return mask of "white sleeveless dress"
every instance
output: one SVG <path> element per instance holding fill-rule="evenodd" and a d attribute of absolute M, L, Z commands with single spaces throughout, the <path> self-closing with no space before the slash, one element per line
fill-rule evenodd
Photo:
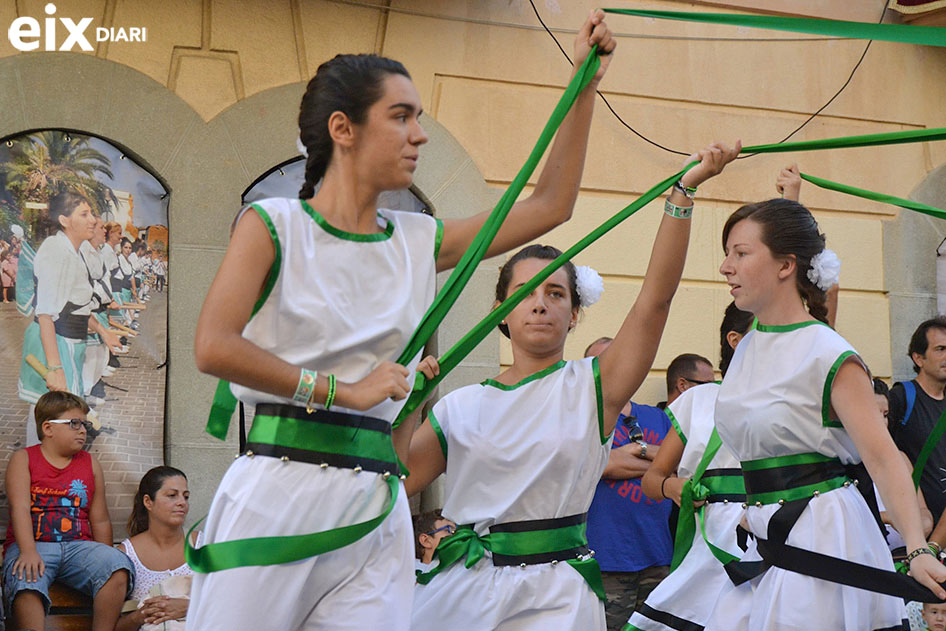
<path fill-rule="evenodd" d="M 698 521 L 691 549 L 679 566 L 651 592 L 645 603 L 649 609 L 632 613 L 627 629 L 641 631 L 686 631 L 706 624 L 720 594 L 731 583 L 722 564 L 711 552 L 704 539 Z M 680 478 L 690 478 L 701 461 L 714 428 L 714 415 L 719 384 L 709 383 L 688 389 L 669 405 L 668 411 L 676 431 L 685 445 L 677 471 Z M 736 557 L 741 556 L 742 552 L 737 543 L 736 528 L 745 511 L 741 501 L 727 503 L 717 502 L 705 504 L 704 515 L 707 538 L 716 546 Z M 740 463 L 723 444 L 706 469 L 739 469 Z"/>
<path fill-rule="evenodd" d="M 260 300 L 242 335 L 290 363 L 337 376 L 340 382 L 358 382 L 383 360 L 395 361 L 435 296 L 435 261 L 442 231 L 440 222 L 424 214 L 379 209 L 378 219 L 382 232 L 366 235 L 340 231 L 298 199 L 273 198 L 251 205 L 270 230 L 277 256 Z M 374 530 L 348 546 L 294 563 L 257 567 L 241 567 L 195 576 L 188 626 L 203 631 L 324 629 L 361 631 L 365 629 L 408 629 L 414 580 L 412 528 L 407 498 L 402 486 L 392 513 Z M 277 457 L 241 457 L 232 464 L 216 492 L 204 530 L 206 544 L 254 537 L 308 534 L 362 522 L 380 515 L 389 503 L 388 485 L 379 474 L 298 462 L 281 462 Z M 268 402 L 293 404 L 290 400 L 231 383 L 232 392 L 248 406 Z M 387 400 L 364 412 L 333 406 L 333 411 L 351 412 L 393 422 L 404 402 Z M 413 373 L 420 356 L 406 366 Z"/>
<path fill-rule="evenodd" d="M 458 524 L 472 524 L 476 534 L 485 535 L 494 524 L 566 517 L 587 512 L 610 452 L 611 436 L 602 436 L 603 414 L 600 404 L 600 382 L 596 357 L 578 361 L 560 362 L 511 386 L 491 380 L 452 391 L 435 405 L 429 419 L 438 433 L 447 463 L 444 516 Z M 524 566 L 493 566 L 490 552 L 469 570 L 460 561 L 433 577 L 428 585 L 417 585 L 411 630 L 474 629 L 516 630 L 577 629 L 586 630 L 605 629 L 603 604 L 579 573 L 566 563 L 544 563 Z"/>
<path fill-rule="evenodd" d="M 845 464 L 857 464 L 862 460 L 842 424 L 831 415 L 830 399 L 832 384 L 838 368 L 846 361 L 862 362 L 850 344 L 826 324 L 812 321 L 787 326 L 758 326 L 739 343 L 719 393 L 715 419 L 721 439 L 741 462 L 813 452 L 839 460 Z M 730 585 L 719 600 L 706 630 L 713 631 L 749 630 L 754 631 L 798 631 L 816 628 L 837 631 L 869 631 L 898 628 L 905 619 L 903 600 L 771 567 L 759 576 L 738 586 Z M 790 532 L 786 542 L 793 546 L 887 570 L 894 569 L 887 545 L 863 497 L 853 484 L 814 496 Z M 777 503 L 748 507 L 747 518 L 749 529 L 757 537 L 766 538 L 769 518 L 780 508 Z M 761 559 L 751 542 L 743 560 Z"/>

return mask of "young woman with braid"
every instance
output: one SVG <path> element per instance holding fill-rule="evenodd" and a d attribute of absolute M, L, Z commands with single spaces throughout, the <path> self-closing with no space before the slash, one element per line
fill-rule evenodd
<path fill-rule="evenodd" d="M 893 571 L 893 564 L 875 516 L 865 500 L 869 486 L 861 463 L 874 481 L 907 546 L 910 574 L 936 598 L 946 597 L 939 583 L 946 579 L 946 570 L 931 553 L 921 531 L 919 511 L 908 470 L 898 453 L 875 402 L 868 370 L 851 345 L 826 324 L 826 289 L 835 282 L 836 261 L 809 210 L 795 201 L 779 199 L 742 206 L 726 221 L 722 237 L 726 257 L 720 267 L 738 307 L 755 315 L 759 325 L 740 342 L 719 391 L 715 412 L 716 427 L 724 445 L 741 461 L 747 495 L 746 525 L 753 537 L 742 561 L 765 563 L 738 565 L 743 581 L 723 592 L 706 627 L 707 631 L 742 629 L 792 631 L 812 628 L 815 615 L 819 629 L 862 631 L 900 628 L 904 621 L 903 599 L 845 584 L 871 576 L 874 568 Z M 831 567 L 832 580 L 810 576 Z M 901 585 L 883 575 L 877 582 Z"/>
<path fill-rule="evenodd" d="M 500 328 L 511 339 L 513 366 L 495 378 L 456 390 L 439 401 L 415 435 L 410 448 L 408 492 L 415 493 L 446 472 L 445 517 L 460 525 L 456 533 L 442 540 L 437 550 L 438 567 L 418 578 L 412 631 L 468 628 L 471 619 L 482 629 L 605 629 L 603 584 L 597 562 L 589 555 L 584 520 L 607 461 L 618 414 L 649 372 L 684 265 L 695 188 L 719 172 L 740 150 L 715 143 L 691 158 L 701 162 L 684 175 L 668 199 L 641 291 L 610 346 L 597 357 L 567 362 L 563 360 L 566 335 L 576 326 L 580 308 L 594 302 L 593 292 L 570 262 L 550 276 L 509 314 Z M 495 294 L 498 305 L 561 253 L 554 248 L 532 245 L 517 253 L 503 266 Z"/>
<path fill-rule="evenodd" d="M 246 454 L 231 465 L 214 498 L 204 532 L 207 545 L 192 552 L 195 558 L 237 548 L 236 562 L 218 571 L 213 563 L 195 578 L 187 624 L 202 631 L 241 629 L 404 630 L 408 628 L 414 580 L 412 530 L 407 500 L 397 478 L 396 446 L 405 460 L 412 429 L 407 422 L 391 435 L 391 425 L 410 390 L 409 376 L 417 368 L 433 376 L 436 362 L 393 363 L 434 298 L 437 272 L 454 267 L 487 217 L 485 212 L 460 220 L 437 221 L 427 215 L 376 208 L 380 192 L 409 188 L 426 135 L 420 123 L 422 107 L 416 88 L 401 63 L 371 55 L 341 55 L 321 65 L 303 97 L 299 119 L 301 141 L 307 151 L 306 180 L 298 199 L 269 199 L 252 205 L 238 215 L 226 256 L 208 294 L 198 324 L 194 351 L 199 369 L 231 382 L 233 395 L 256 409 Z M 532 195 L 516 203 L 488 251 L 491 257 L 534 239 L 569 218 L 578 192 L 597 85 L 616 46 L 599 10 L 582 25 L 575 44 L 576 68 L 596 44 L 604 55 L 598 74 L 580 96 L 562 125 Z M 332 548 L 314 545 L 336 537 Z M 246 540 L 269 536 L 267 544 Z M 277 551 L 286 562 L 271 563 Z"/>

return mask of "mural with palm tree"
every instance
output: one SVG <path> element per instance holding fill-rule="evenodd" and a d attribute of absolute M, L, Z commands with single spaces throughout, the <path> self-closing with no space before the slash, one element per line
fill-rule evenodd
<path fill-rule="evenodd" d="M 12 194 L 16 206 L 20 208 L 23 222 L 32 227 L 31 233 L 40 237 L 36 232 L 37 225 L 44 217 L 44 211 L 37 209 L 27 202 L 45 204 L 49 197 L 64 189 L 76 190 L 89 199 L 94 211 L 108 220 L 112 205 L 118 205 L 118 200 L 110 187 L 99 180 L 97 176 L 113 177 L 109 158 L 89 145 L 89 137 L 55 130 L 47 130 L 12 140 L 9 160 L 4 166 L 7 190 Z"/>

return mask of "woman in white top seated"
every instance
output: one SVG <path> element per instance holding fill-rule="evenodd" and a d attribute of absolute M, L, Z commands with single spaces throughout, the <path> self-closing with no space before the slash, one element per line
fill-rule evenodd
<path fill-rule="evenodd" d="M 123 616 L 116 626 L 116 631 L 136 631 L 143 626 L 184 619 L 190 599 L 165 595 L 151 596 L 152 588 L 175 576 L 185 576 L 194 574 L 184 560 L 185 536 L 183 525 L 189 511 L 189 494 L 185 473 L 170 466 L 157 466 L 148 471 L 142 479 L 135 497 L 133 509 L 128 525 L 129 537 L 117 546 L 129 556 L 135 567 L 136 575 L 132 599 L 143 603 L 133 612 Z"/>

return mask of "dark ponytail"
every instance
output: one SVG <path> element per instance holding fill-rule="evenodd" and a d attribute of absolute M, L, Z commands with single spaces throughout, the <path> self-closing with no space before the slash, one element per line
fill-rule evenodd
<path fill-rule="evenodd" d="M 400 62 L 375 55 L 366 54 L 352 55 L 339 55 L 320 65 L 316 74 L 309 82 L 301 103 L 299 118 L 300 138 L 308 154 L 305 171 L 305 181 L 299 193 L 299 198 L 308 199 L 315 195 L 315 187 L 325 174 L 333 153 L 333 142 L 328 132 L 328 120 L 335 111 L 343 112 L 354 124 L 361 124 L 365 121 L 368 109 L 381 98 L 383 91 L 383 82 L 388 74 L 400 74 L 410 79 L 408 72 Z"/>
<path fill-rule="evenodd" d="M 796 286 L 812 317 L 827 324 L 826 291 L 819 288 L 808 277 L 812 259 L 825 249 L 825 236 L 819 232 L 818 224 L 807 208 L 797 202 L 784 199 L 774 199 L 742 206 L 729 217 L 724 227 L 722 236 L 724 252 L 730 231 L 736 223 L 748 218 L 760 225 L 762 229 L 761 239 L 776 258 L 794 255 L 796 262 Z"/>
<path fill-rule="evenodd" d="M 723 376 L 725 376 L 734 354 L 734 350 L 729 343 L 728 336 L 728 332 L 736 332 L 742 335 L 747 333 L 753 322 L 754 316 L 751 312 L 740 310 L 733 301 L 726 309 L 724 313 L 724 317 L 720 327 L 720 360 L 719 367 Z"/>
<path fill-rule="evenodd" d="M 142 477 L 134 499 L 132 511 L 127 524 L 128 535 L 130 537 L 145 531 L 149 529 L 149 516 L 143 500 L 147 496 L 154 500 L 166 479 L 176 477 L 183 477 L 186 481 L 186 475 L 178 469 L 168 466 L 159 466 L 151 469 Z"/>

